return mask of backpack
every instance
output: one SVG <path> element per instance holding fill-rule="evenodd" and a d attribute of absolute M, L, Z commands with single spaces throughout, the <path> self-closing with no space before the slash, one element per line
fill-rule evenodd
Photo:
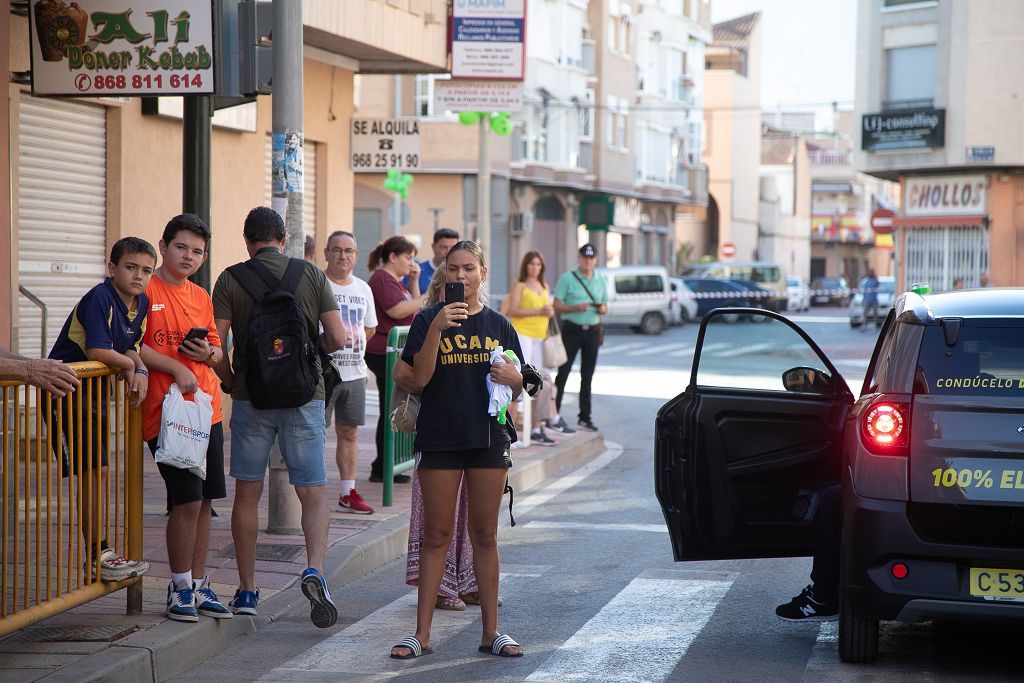
<path fill-rule="evenodd" d="M 265 265 L 254 258 L 232 266 L 227 269 L 254 302 L 248 322 L 247 349 L 244 359 L 244 373 L 250 400 L 254 407 L 261 410 L 299 407 L 308 403 L 314 395 L 321 377 L 317 362 L 316 335 L 295 294 L 305 270 L 305 260 L 291 258 L 280 283 Z"/>

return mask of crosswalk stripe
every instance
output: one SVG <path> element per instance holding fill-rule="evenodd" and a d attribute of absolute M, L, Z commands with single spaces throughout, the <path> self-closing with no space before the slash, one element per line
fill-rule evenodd
<path fill-rule="evenodd" d="M 556 496 L 579 483 L 594 473 L 605 467 L 621 455 L 624 447 L 614 442 L 605 440 L 606 450 L 572 473 L 565 476 L 559 477 L 538 491 L 521 499 L 516 503 L 514 513 L 519 515 L 522 520 L 533 508 L 546 503 Z"/>
<path fill-rule="evenodd" d="M 642 348 L 625 353 L 626 356 L 651 355 L 658 354 L 667 351 L 680 349 L 680 343 L 678 342 L 651 346 L 649 345 Z M 684 349 L 690 345 L 683 345 Z"/>
<path fill-rule="evenodd" d="M 770 343 L 762 343 L 738 347 L 727 351 L 720 351 L 713 354 L 715 358 L 729 358 L 749 354 L 753 354 L 776 347 L 777 345 Z"/>
<path fill-rule="evenodd" d="M 694 345 L 688 345 L 680 349 L 669 352 L 667 355 L 671 357 L 679 357 L 692 356 L 694 349 Z"/>
<path fill-rule="evenodd" d="M 601 354 L 612 353 L 618 353 L 624 351 L 646 347 L 649 343 L 646 341 L 642 341 L 640 342 L 629 342 L 618 344 L 611 344 L 603 346 L 601 350 Z"/>
<path fill-rule="evenodd" d="M 642 576 L 634 579 L 568 640 L 538 669 L 525 680 L 532 681 L 610 681 L 623 682 L 664 680 L 672 671 L 710 619 L 719 603 L 732 585 L 732 580 L 646 578 Z"/>
<path fill-rule="evenodd" d="M 526 528 L 541 529 L 570 529 L 604 531 L 633 531 L 663 533 L 667 533 L 667 527 L 663 524 L 658 525 L 654 524 L 599 523 L 583 523 L 548 521 L 531 521 L 525 525 Z"/>

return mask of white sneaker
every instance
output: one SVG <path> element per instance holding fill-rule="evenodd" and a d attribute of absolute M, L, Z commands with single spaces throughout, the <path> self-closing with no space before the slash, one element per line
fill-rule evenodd
<path fill-rule="evenodd" d="M 101 581 L 118 581 L 143 575 L 149 571 L 150 567 L 149 563 L 144 561 L 131 561 L 117 554 L 113 549 L 107 548 L 101 552 L 100 573 Z"/>

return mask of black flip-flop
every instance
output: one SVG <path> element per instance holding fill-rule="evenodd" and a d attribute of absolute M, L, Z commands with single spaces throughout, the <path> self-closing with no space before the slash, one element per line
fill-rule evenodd
<path fill-rule="evenodd" d="M 521 657 L 524 653 L 510 654 L 504 653 L 504 648 L 511 646 L 522 647 L 514 639 L 507 635 L 499 634 L 492 642 L 490 646 L 484 645 L 480 645 L 478 649 L 481 652 L 497 656 L 506 657 Z"/>
<path fill-rule="evenodd" d="M 431 654 L 433 651 L 432 647 L 423 647 L 418 639 L 414 636 L 408 636 L 392 647 L 392 650 L 397 647 L 403 647 L 408 648 L 411 652 L 405 655 L 399 655 L 391 653 L 391 658 L 400 659 L 409 659 L 418 657 L 424 655 Z"/>

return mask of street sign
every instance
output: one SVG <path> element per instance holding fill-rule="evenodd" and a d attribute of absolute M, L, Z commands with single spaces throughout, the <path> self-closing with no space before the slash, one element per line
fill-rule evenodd
<path fill-rule="evenodd" d="M 213 4 L 208 0 L 80 0 L 69 3 L 58 0 L 32 0 L 29 11 L 32 94 L 77 96 L 181 95 L 215 92 L 214 68 Z"/>
<path fill-rule="evenodd" d="M 727 242 L 721 245 L 721 253 L 723 257 L 734 257 L 737 251 L 735 246 L 732 242 Z"/>
<path fill-rule="evenodd" d="M 876 235 L 891 235 L 894 230 L 894 219 L 896 215 L 894 211 L 888 209 L 880 208 L 873 212 L 871 215 L 870 223 L 873 231 Z"/>
<path fill-rule="evenodd" d="M 390 170 L 417 170 L 420 165 L 421 140 L 417 119 L 352 119 L 350 129 L 350 166 L 353 171 L 359 173 L 384 173 Z"/>
<path fill-rule="evenodd" d="M 435 112 L 450 111 L 456 112 L 467 111 L 483 111 L 518 112 L 522 110 L 524 89 L 522 81 L 505 81 L 463 80 L 434 80 L 434 108 Z"/>
<path fill-rule="evenodd" d="M 452 78 L 500 79 L 521 80 L 525 78 L 525 42 L 526 0 L 506 0 L 481 2 L 481 0 L 453 0 L 450 6 L 451 16 L 451 38 Z"/>

